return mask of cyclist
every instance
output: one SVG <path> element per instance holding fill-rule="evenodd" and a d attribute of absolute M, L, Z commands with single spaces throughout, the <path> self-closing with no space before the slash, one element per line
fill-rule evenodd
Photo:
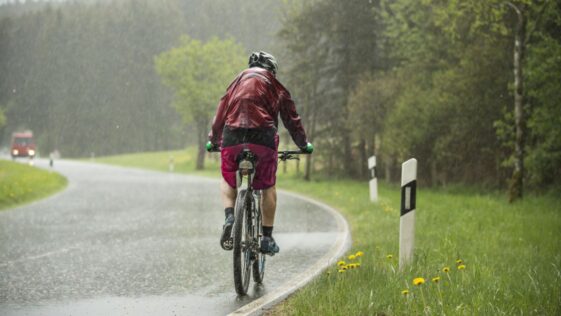
<path fill-rule="evenodd" d="M 279 248 L 272 235 L 276 208 L 276 187 L 277 154 L 279 139 L 277 132 L 279 112 L 284 125 L 290 133 L 295 144 L 302 150 L 309 153 L 313 152 L 313 147 L 308 141 L 301 121 L 289 92 L 276 78 L 277 62 L 271 54 L 262 51 L 252 53 L 249 58 L 248 68 L 240 73 L 228 87 L 226 93 L 220 100 L 209 136 L 208 150 L 221 146 L 221 170 L 223 178 L 221 184 L 221 193 L 223 205 L 225 209 L 225 222 L 220 240 L 223 249 L 229 250 L 233 249 L 231 234 L 234 218 L 234 208 L 237 192 L 236 187 L 237 157 L 244 148 L 250 149 L 257 157 L 253 182 L 253 189 L 262 190 L 262 214 L 263 236 L 260 247 L 262 252 L 271 255 L 279 252 Z"/>

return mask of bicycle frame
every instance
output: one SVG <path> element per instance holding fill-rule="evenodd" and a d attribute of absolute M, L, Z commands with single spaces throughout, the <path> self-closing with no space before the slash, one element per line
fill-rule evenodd
<path fill-rule="evenodd" d="M 238 189 L 238 197 L 235 204 L 235 220 L 233 232 L 234 249 L 233 250 L 234 281 L 236 292 L 240 295 L 245 295 L 249 286 L 250 270 L 253 272 L 253 278 L 255 283 L 262 283 L 264 275 L 265 259 L 265 254 L 261 253 L 260 249 L 261 239 L 263 237 L 262 226 L 262 215 L 261 206 L 262 190 L 254 190 L 252 185 L 255 173 L 257 158 L 253 152 L 245 147 L 238 158 L 238 170 L 236 173 L 236 185 Z M 299 159 L 296 155 L 306 153 L 299 151 L 283 151 L 278 153 L 278 158 L 283 161 L 291 159 Z M 244 177 L 246 180 L 246 185 L 244 189 L 240 189 L 243 183 Z M 219 149 L 212 151 L 219 152 Z"/>

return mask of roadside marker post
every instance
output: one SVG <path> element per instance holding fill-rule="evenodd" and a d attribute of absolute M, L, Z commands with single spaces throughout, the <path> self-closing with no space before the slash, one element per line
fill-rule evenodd
<path fill-rule="evenodd" d="M 402 269 L 413 260 L 414 241 L 415 233 L 415 221 L 417 174 L 417 160 L 413 158 L 408 160 L 402 164 L 401 189 L 401 208 L 399 246 L 399 268 Z"/>
<path fill-rule="evenodd" d="M 378 200 L 377 180 L 375 172 L 376 164 L 376 156 L 373 156 L 368 159 L 368 168 L 370 169 L 372 178 L 369 182 L 370 194 L 370 198 L 372 202 L 377 202 Z"/>

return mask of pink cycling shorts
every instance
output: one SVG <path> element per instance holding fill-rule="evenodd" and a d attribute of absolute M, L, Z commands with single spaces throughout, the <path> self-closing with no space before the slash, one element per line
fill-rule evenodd
<path fill-rule="evenodd" d="M 267 189 L 275 185 L 276 181 L 277 161 L 277 150 L 274 150 L 269 147 L 255 144 L 241 144 L 223 148 L 221 149 L 221 171 L 223 177 L 230 187 L 236 188 L 236 173 L 238 169 L 238 163 L 236 160 L 241 151 L 245 148 L 249 149 L 257 156 L 255 175 L 253 181 L 253 188 L 257 190 Z M 278 137 L 276 143 L 278 147 Z"/>

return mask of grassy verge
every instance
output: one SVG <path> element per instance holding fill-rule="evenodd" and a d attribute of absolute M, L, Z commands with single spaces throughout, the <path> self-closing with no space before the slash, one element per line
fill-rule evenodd
<path fill-rule="evenodd" d="M 66 178 L 58 174 L 21 164 L 3 160 L 0 160 L 0 210 L 9 208 L 45 197 L 62 189 L 66 186 L 67 182 Z"/>
<path fill-rule="evenodd" d="M 163 152 L 153 152 L 134 154 L 111 156 L 96 158 L 95 162 L 117 165 L 127 167 L 134 167 L 160 171 L 169 171 L 172 163 L 174 172 L 185 173 L 193 173 L 206 176 L 219 176 L 219 154 L 209 154 L 207 159 L 205 159 L 205 170 L 195 170 L 196 156 L 196 152 L 194 148 L 189 148 L 188 150 Z"/>
<path fill-rule="evenodd" d="M 450 194 L 444 191 L 422 189 L 418 191 L 415 261 L 408 269 L 398 272 L 399 188 L 385 185 L 380 188 L 381 202 L 375 206 L 367 201 L 368 191 L 364 184 L 354 182 L 308 183 L 289 181 L 282 184 L 320 199 L 340 209 L 350 222 L 354 241 L 352 254 L 361 251 L 365 254 L 355 259 L 342 258 L 347 264 L 360 262 L 360 268 L 344 270 L 334 266 L 323 275 L 275 310 L 279 314 L 310 315 L 374 315 L 379 314 L 398 315 L 421 314 L 476 315 L 512 315 L 516 314 L 559 315 L 561 311 L 561 243 L 558 236 L 561 231 L 561 210 L 559 198 L 551 196 L 528 197 L 521 203 L 509 205 L 503 196 L 492 195 Z M 413 279 L 423 277 L 426 283 L 414 286 Z"/>
<path fill-rule="evenodd" d="M 516 314 L 561 315 L 561 244 L 559 240 L 561 229 L 561 199 L 556 196 L 528 196 L 520 203 L 508 204 L 504 196 L 494 194 L 458 193 L 457 187 L 454 191 L 421 189 L 418 193 L 417 210 L 415 262 L 402 272 L 398 270 L 399 187 L 382 183 L 379 188 L 380 202 L 376 204 L 368 202 L 368 184 L 355 181 L 319 181 L 305 182 L 295 177 L 293 168 L 286 175 L 279 171 L 278 187 L 302 193 L 323 201 L 341 210 L 351 225 L 353 240 L 353 248 L 340 266 L 335 265 L 270 313 L 277 315 L 388 315 L 433 314 L 462 315 L 511 315 Z M 192 172 L 193 152 L 176 152 L 176 171 Z M 151 169 L 167 170 L 168 153 L 149 154 Z M 136 156 L 124 157 L 120 164 L 143 167 L 147 161 Z M 219 175 L 215 160 L 209 171 L 200 174 Z M 414 278 L 424 278 L 424 284 L 413 285 Z M 355 256 L 360 251 L 363 256 Z"/>

